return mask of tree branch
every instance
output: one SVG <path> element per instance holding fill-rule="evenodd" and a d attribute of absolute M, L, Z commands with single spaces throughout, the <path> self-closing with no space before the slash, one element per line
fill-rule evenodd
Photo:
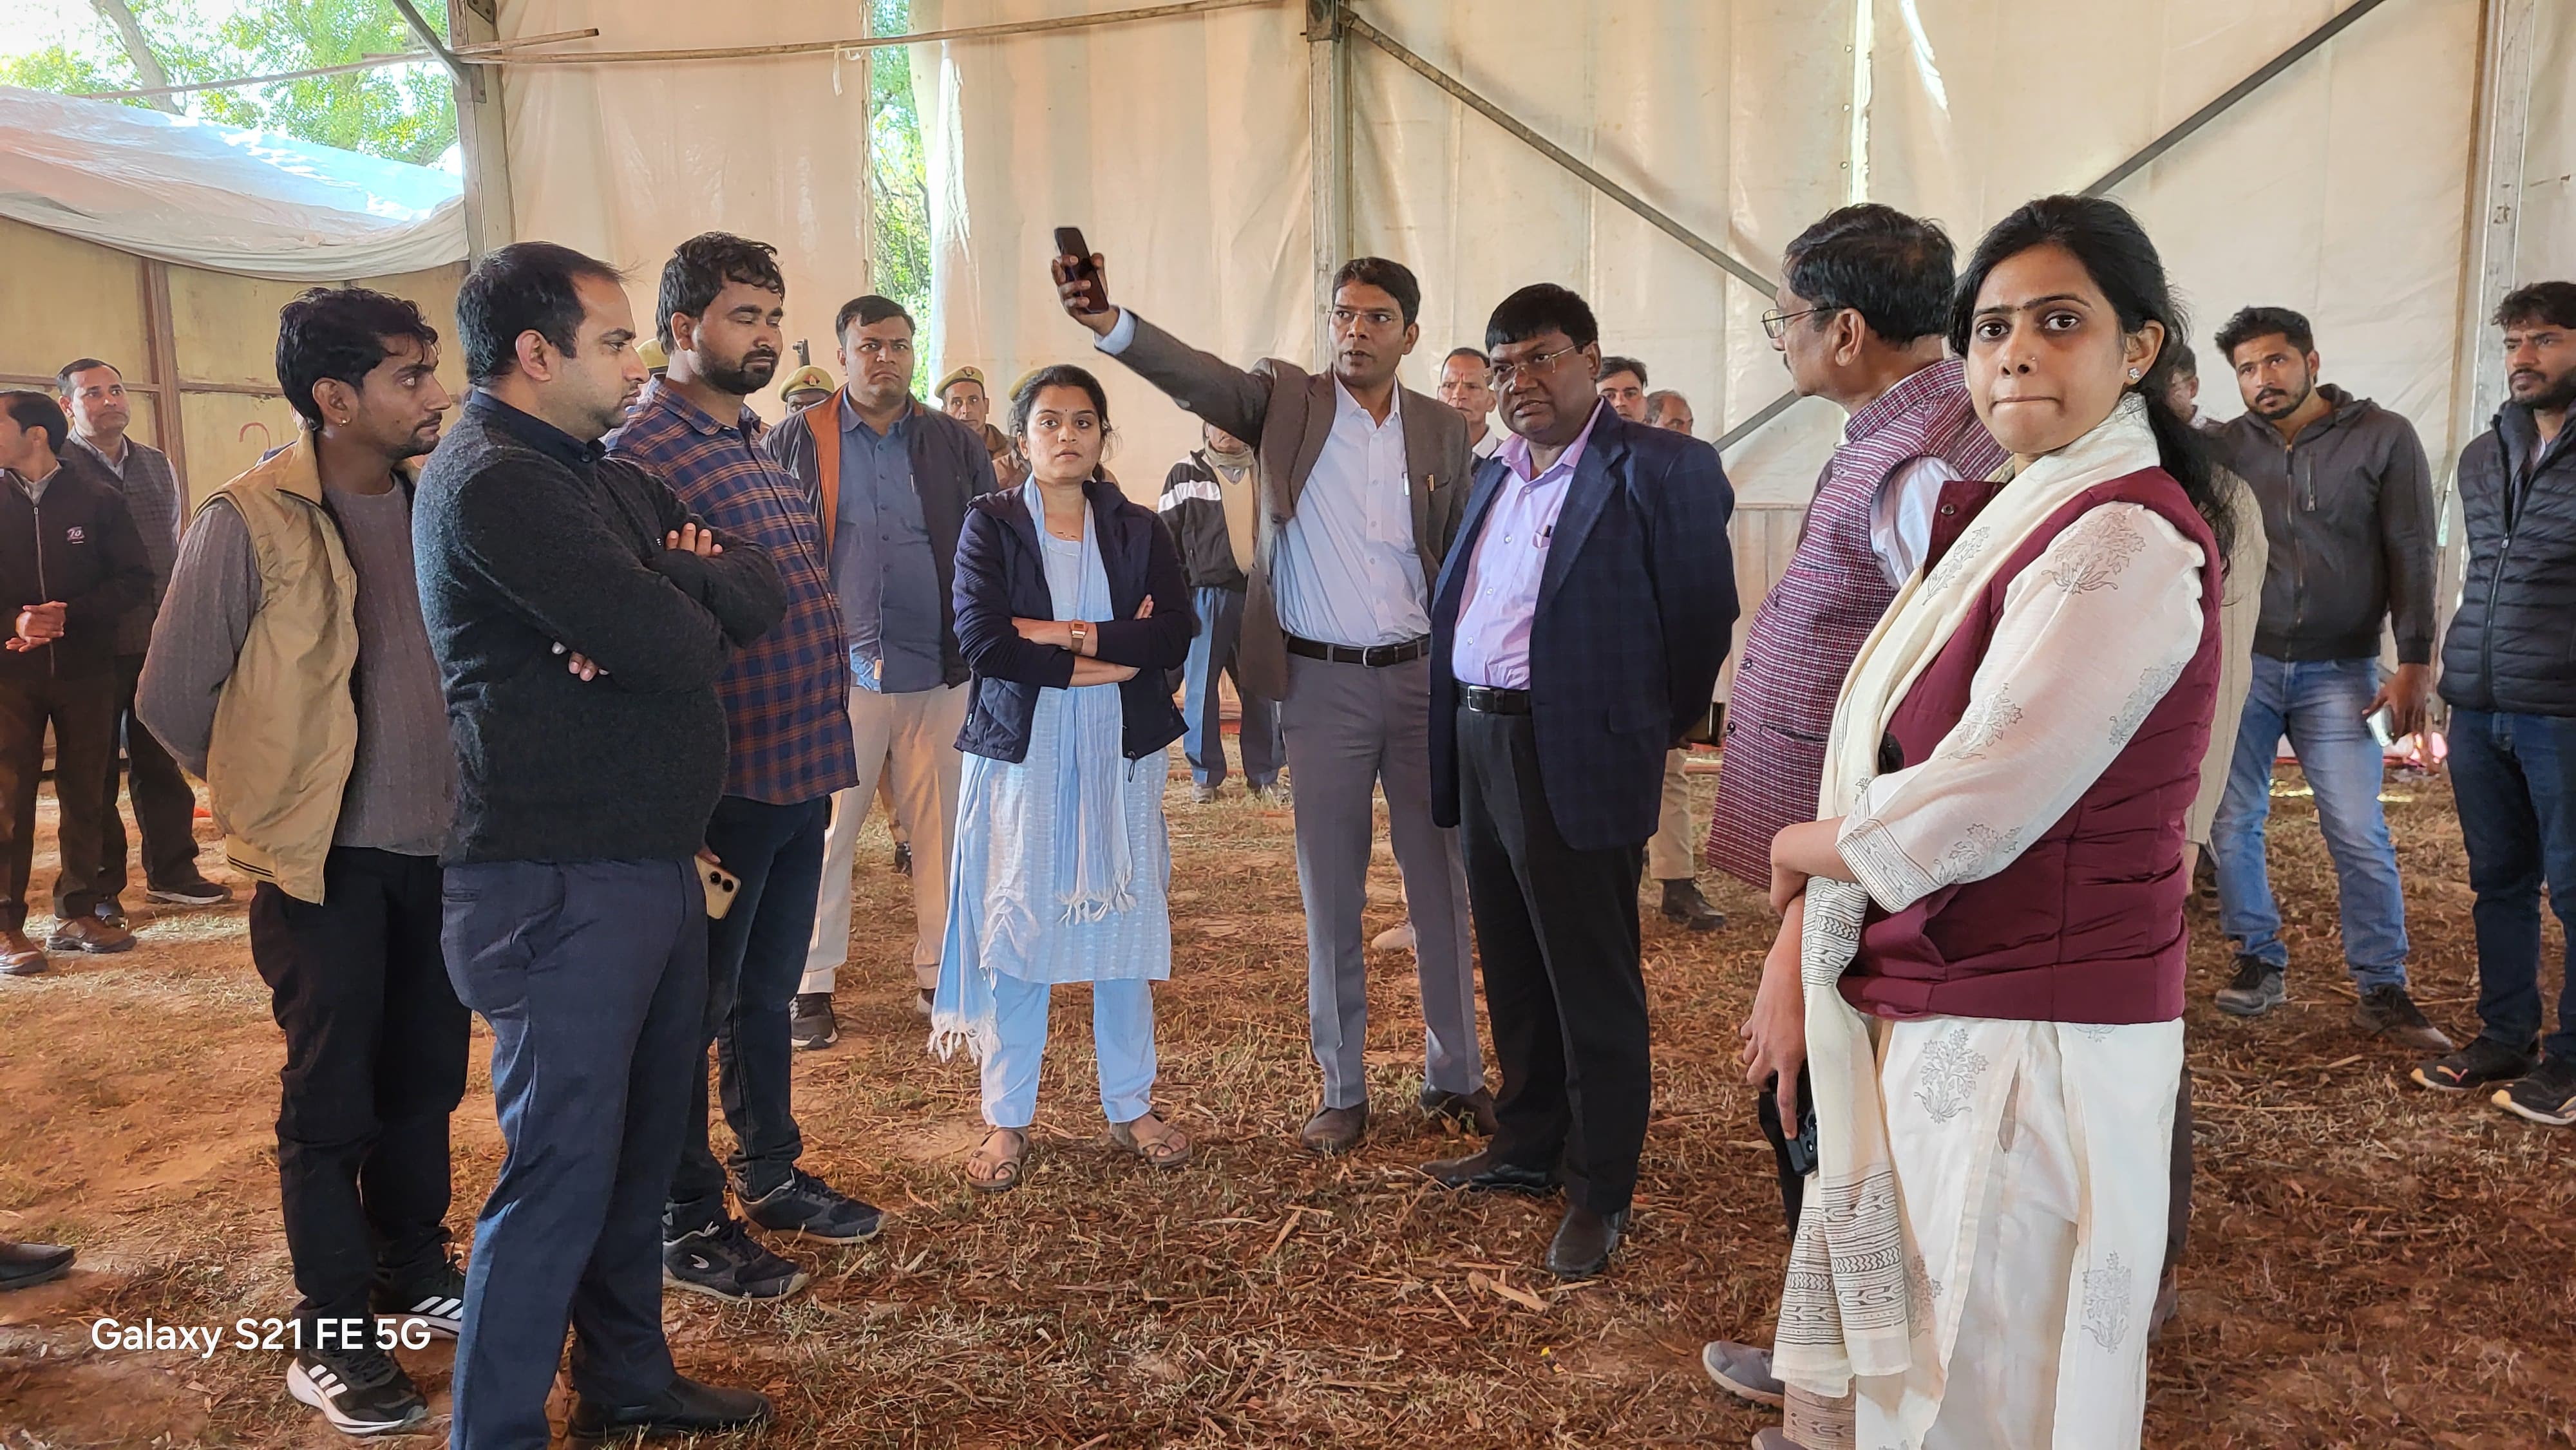
<path fill-rule="evenodd" d="M 93 7 L 115 30 L 145 89 L 168 87 L 170 81 L 126 0 L 91 0 Z M 167 95 L 142 97 L 146 105 L 173 115 L 180 114 L 181 106 Z"/>

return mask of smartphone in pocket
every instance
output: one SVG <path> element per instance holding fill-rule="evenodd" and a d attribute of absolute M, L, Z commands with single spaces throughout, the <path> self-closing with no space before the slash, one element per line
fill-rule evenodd
<path fill-rule="evenodd" d="M 719 866 L 698 856 L 694 862 L 704 893 L 706 915 L 711 919 L 722 919 L 730 912 L 739 894 L 741 881 Z"/>

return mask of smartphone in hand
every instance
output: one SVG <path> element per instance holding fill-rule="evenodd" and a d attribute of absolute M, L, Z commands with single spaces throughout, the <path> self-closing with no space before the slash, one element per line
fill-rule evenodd
<path fill-rule="evenodd" d="M 1055 241 L 1059 257 L 1063 261 L 1066 284 L 1087 288 L 1087 305 L 1078 309 L 1083 313 L 1094 314 L 1109 310 L 1098 268 L 1093 261 L 1093 254 L 1079 227 L 1062 226 L 1055 229 Z"/>

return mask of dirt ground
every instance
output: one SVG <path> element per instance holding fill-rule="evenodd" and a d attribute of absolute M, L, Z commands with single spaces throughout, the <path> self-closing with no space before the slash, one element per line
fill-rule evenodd
<path fill-rule="evenodd" d="M 1287 814 L 1239 799 L 1194 808 L 1175 773 L 1175 977 L 1157 992 L 1162 1104 L 1200 1139 L 1197 1162 L 1161 1175 L 1102 1147 L 1083 988 L 1061 994 L 1027 1186 L 997 1201 L 969 1195 L 960 1163 L 979 1135 L 974 1067 L 928 1059 L 906 969 L 909 899 L 877 826 L 862 841 L 854 965 L 843 973 L 841 1045 L 797 1062 L 807 1166 L 891 1211 L 878 1241 L 845 1250 L 778 1244 L 816 1271 L 814 1288 L 781 1306 L 735 1309 L 673 1294 L 665 1313 L 685 1373 L 764 1388 L 780 1406 L 775 1429 L 712 1443 L 786 1446 L 1738 1446 L 1767 1419 L 1706 1382 L 1696 1349 L 1710 1335 L 1766 1336 L 1785 1251 L 1776 1188 L 1732 1051 L 1770 926 L 1750 891 L 1713 887 L 1732 924 L 1696 937 L 1648 916 L 1646 968 L 1656 1021 L 1656 1104 L 1633 1238 L 1605 1279 L 1563 1290 L 1538 1271 L 1554 1205 L 1430 1192 L 1414 1165 L 1462 1148 L 1416 1113 L 1421 1029 L 1409 959 L 1377 959 L 1368 1058 L 1379 1125 L 1362 1153 L 1323 1163 L 1291 1141 L 1316 1089 L 1306 1050 L 1303 944 Z M 2291 1006 L 2253 1024 L 2208 1009 L 2229 965 L 2213 923 L 2196 912 L 2188 1053 L 2197 1078 L 2199 1179 L 2181 1318 L 2154 1355 L 2147 1443 L 2157 1446 L 2432 1446 L 2510 1450 L 2576 1444 L 2576 1139 L 2405 1085 L 2406 1058 L 2350 1031 L 2329 867 L 2296 773 L 2284 772 L 2273 852 L 2294 954 Z M 283 1356 L 228 1348 L 206 1357 L 92 1348 L 95 1319 L 220 1326 L 293 1307 L 276 1207 L 272 1129 L 280 1046 L 235 908 L 138 914 L 140 949 L 0 984 L 0 1236 L 78 1244 L 81 1268 L 63 1282 L 0 1299 L 0 1447 L 342 1445 L 282 1391 Z M 2446 783 L 2393 778 L 2388 797 L 2406 873 L 2419 999 L 2455 1034 L 2475 1031 L 2470 896 Z M 462 1242 L 500 1160 L 479 1025 L 473 1085 L 458 1116 L 455 1227 Z M 402 1356 L 443 1412 L 449 1360 L 444 1344 Z M 1381 843 L 1370 930 L 1397 920 L 1396 875 Z"/>

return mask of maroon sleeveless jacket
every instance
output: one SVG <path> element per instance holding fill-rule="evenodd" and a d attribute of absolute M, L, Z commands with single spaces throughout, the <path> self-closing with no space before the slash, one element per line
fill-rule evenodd
<path fill-rule="evenodd" d="M 1941 457 L 1960 477 L 1985 480 L 2005 458 L 1972 410 L 1959 360 L 1948 359 L 1919 370 L 1852 415 L 1806 512 L 1797 546 L 1783 576 L 1769 589 L 1748 631 L 1728 702 L 1716 802 L 1703 852 L 1709 864 L 1759 888 L 1768 887 L 1771 839 L 1785 826 L 1813 820 L 1832 713 L 1849 666 L 1895 595 L 1872 548 L 1871 522 L 1878 491 L 1892 474 L 1920 458 Z"/>
<path fill-rule="evenodd" d="M 2152 468 L 2093 486 L 2050 517 L 2004 561 L 1959 629 L 1909 689 L 1887 732 L 1906 764 L 1924 761 L 1961 718 L 2011 582 L 2085 512 L 2108 503 L 2140 503 L 2165 518 L 2204 553 L 2200 647 L 2102 776 L 2009 866 L 1989 878 L 1939 889 L 1900 913 L 1870 910 L 1855 963 L 1840 984 L 1856 1009 L 1889 1019 L 1934 1015 L 2107 1024 L 2171 1021 L 2182 1014 L 2185 956 L 2184 818 L 2196 794 L 2215 704 L 2219 669 L 2220 557 L 2210 531 L 2172 476 Z M 1930 551 L 1936 563 L 1999 488 L 1962 480 L 1945 488 Z"/>

